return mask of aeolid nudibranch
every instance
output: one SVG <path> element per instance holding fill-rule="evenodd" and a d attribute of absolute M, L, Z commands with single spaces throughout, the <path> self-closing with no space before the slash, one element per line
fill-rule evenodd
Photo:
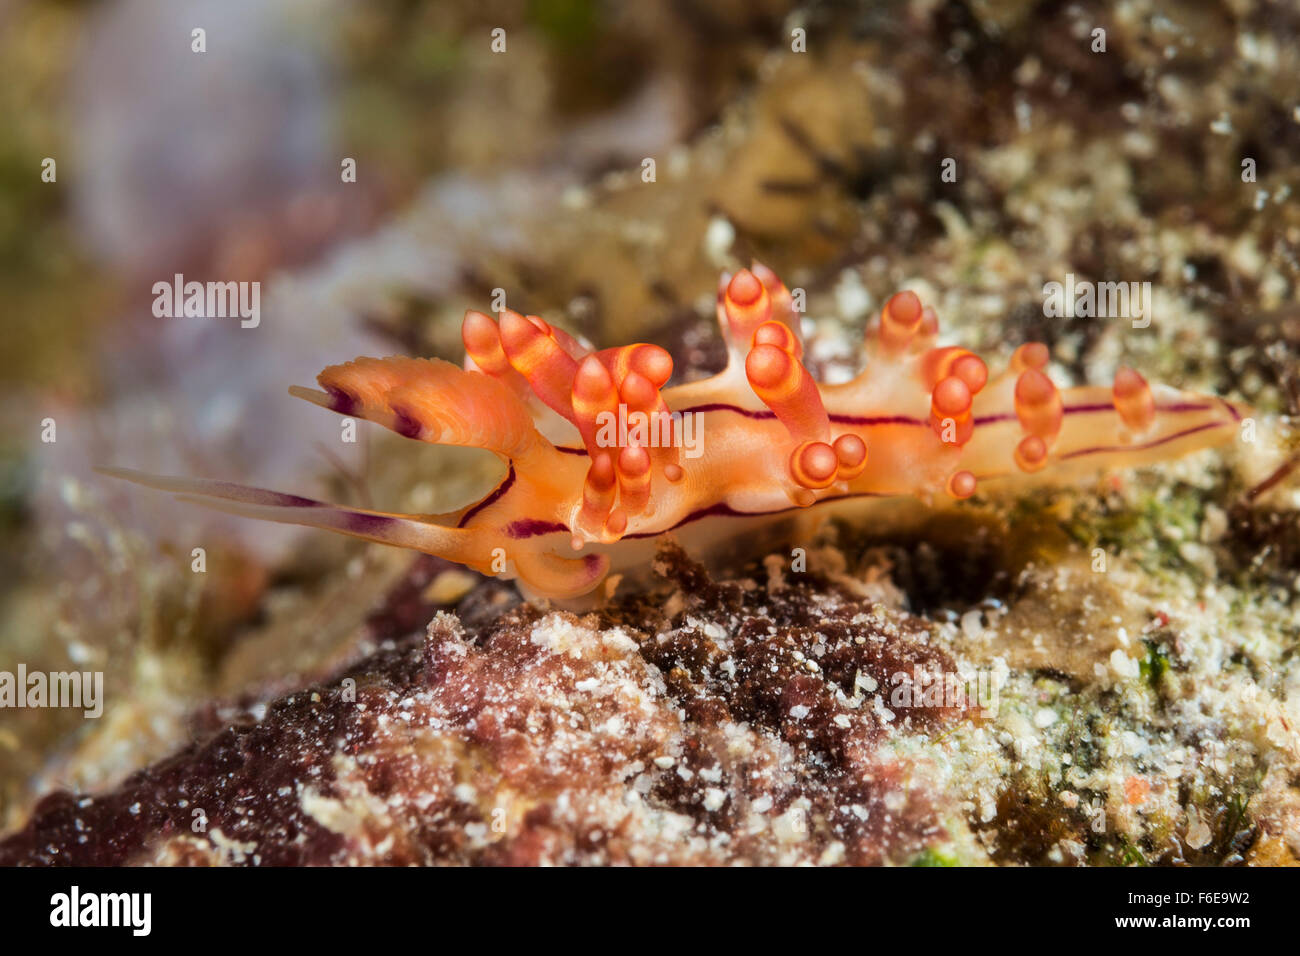
<path fill-rule="evenodd" d="M 368 419 L 418 441 L 487 448 L 506 463 L 505 477 L 485 498 L 445 515 L 410 515 L 368 511 L 220 481 L 158 477 L 117 469 L 106 472 L 241 515 L 320 528 L 437 555 L 482 572 L 517 578 L 531 593 L 558 598 L 585 595 L 613 570 L 646 560 L 646 544 L 661 535 L 690 532 L 716 539 L 757 520 L 827 503 L 899 495 L 970 497 L 983 482 L 1065 466 L 1136 466 L 1217 444 L 1232 437 L 1245 409 L 1219 398 L 1150 385 L 1133 369 L 1120 368 L 1112 385 L 1059 389 L 1046 372 L 1049 356 L 1044 344 L 1021 345 L 1002 373 L 991 377 L 984 361 L 963 347 L 939 346 L 937 316 L 910 291 L 893 295 L 865 339 L 866 368 L 850 382 L 820 385 L 803 364 L 799 321 L 788 290 L 771 270 L 757 264 L 721 281 L 716 311 L 728 351 L 727 367 L 711 378 L 669 388 L 673 358 L 661 347 L 642 343 L 595 352 L 535 315 L 466 313 L 461 333 L 467 353 L 464 368 L 439 359 L 365 358 L 327 368 L 317 378 L 324 391 L 294 387 L 289 392 L 341 414 Z"/>

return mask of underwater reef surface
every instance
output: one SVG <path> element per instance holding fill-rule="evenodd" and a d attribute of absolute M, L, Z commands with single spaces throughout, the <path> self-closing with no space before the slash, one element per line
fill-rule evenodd
<path fill-rule="evenodd" d="M 332 680 L 236 715 L 216 734 L 94 798 L 57 795 L 41 802 L 27 827 L 0 846 L 0 864 L 695 863 L 815 861 L 865 863 L 914 858 L 947 833 L 933 800 L 940 792 L 892 742 L 891 723 L 910 733 L 950 729 L 959 708 L 874 708 L 861 687 L 887 683 L 890 673 L 939 673 L 952 665 L 917 619 L 838 591 L 817 575 L 797 587 L 752 582 L 716 584 L 679 552 L 667 551 L 658 566 L 678 584 L 662 609 L 639 599 L 585 617 L 518 604 L 503 612 L 492 600 L 507 593 L 488 582 L 463 600 L 460 613 L 437 612 L 425 635 L 382 641 L 375 653 Z"/>
<path fill-rule="evenodd" d="M 1247 401 L 1258 411 L 1258 440 L 1145 471 L 934 509 L 898 505 L 793 533 L 704 570 L 670 551 L 645 589 L 624 584 L 606 609 L 581 615 L 521 603 L 514 589 L 408 553 L 308 536 L 266 566 L 234 547 L 195 582 L 187 544 L 124 520 L 127 492 L 83 479 L 41 486 L 68 514 L 12 549 L 46 577 L 27 579 L 15 560 L 1 631 L 25 660 L 110 662 L 105 718 L 77 726 L 28 710 L 0 729 L 5 862 L 769 862 L 966 864 L 1296 864 L 1300 853 L 1300 468 L 1300 211 L 1292 196 L 1300 175 L 1300 14 L 1280 2 L 1138 3 L 928 2 L 810 6 L 799 13 L 817 55 L 727 53 L 753 68 L 739 94 L 732 88 L 680 148 L 659 152 L 659 180 L 647 185 L 625 154 L 600 175 L 562 176 L 553 165 L 436 177 L 381 229 L 271 291 L 267 313 L 330 314 L 330 328 L 386 337 L 392 351 L 460 359 L 459 317 L 505 287 L 515 305 L 600 343 L 646 339 L 671 350 L 683 381 L 717 371 L 724 355 L 712 315 L 717 272 L 761 259 L 808 293 L 806 362 L 820 379 L 853 375 L 863 325 L 898 288 L 916 288 L 958 342 L 1003 360 L 1023 341 L 1046 341 L 1061 381 L 1106 381 L 1125 363 L 1158 380 Z M 365 466 L 314 477 L 335 501 L 428 513 L 462 504 L 497 476 L 482 460 L 379 437 Z M 1153 323 L 1045 315 L 1042 287 L 1070 276 L 1152 282 Z M 964 674 L 993 706 L 892 705 L 893 691 L 920 673 Z M 718 23 L 679 33 L 702 61 Z M 1096 27 L 1107 30 L 1106 53 L 1090 51 Z M 944 159 L 956 159 L 956 182 L 939 178 Z M 806 549 L 807 571 L 793 570 L 793 548 Z"/>
<path fill-rule="evenodd" d="M 207 737 L 96 796 L 56 793 L 38 804 L 27 826 L 0 844 L 0 865 L 603 864 L 756 864 L 1209 863 L 1286 860 L 1297 823 L 1285 707 L 1267 695 L 1250 694 L 1248 678 L 1206 666 L 1207 637 L 1163 617 L 1128 642 L 1098 635 L 1056 648 L 1045 631 L 1028 648 L 1022 619 L 995 606 L 940 627 L 901 610 L 879 554 L 854 569 L 829 545 L 811 554 L 807 571 L 791 574 L 784 554 L 771 555 L 754 576 L 719 582 L 673 547 L 655 559 L 660 586 L 584 616 L 525 605 L 498 583 L 484 580 L 449 611 L 436 611 L 423 634 L 404 633 L 431 571 L 425 567 L 367 625 L 372 653 L 335 676 L 277 699 L 211 713 Z M 1268 768 L 1248 795 L 1230 785 L 1260 758 Z M 1053 651 L 1058 666 L 1033 675 L 1023 658 Z M 1195 682 L 1214 686 L 1187 708 L 1183 689 Z M 1096 593 L 1072 598 L 1083 607 L 1101 598 Z M 1090 608 L 1098 621 L 1120 607 Z"/>

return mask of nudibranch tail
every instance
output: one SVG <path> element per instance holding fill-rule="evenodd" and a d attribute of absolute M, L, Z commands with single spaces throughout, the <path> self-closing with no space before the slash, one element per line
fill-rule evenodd
<path fill-rule="evenodd" d="M 218 481 L 160 478 L 109 468 L 109 473 L 241 515 L 316 527 L 435 554 L 483 572 L 518 578 L 528 592 L 568 598 L 593 591 L 613 568 L 645 561 L 647 541 L 672 532 L 708 542 L 738 519 L 765 520 L 817 504 L 900 495 L 971 497 L 988 481 L 1074 467 L 1137 466 L 1227 441 L 1249 410 L 1221 399 L 1150 384 L 1135 370 L 1120 367 L 1111 386 L 1060 387 L 1050 376 L 1050 352 L 1041 342 L 1021 345 L 998 375 L 968 349 L 939 343 L 940 319 L 913 291 L 890 297 L 864 340 L 865 369 L 848 383 L 820 385 L 807 366 L 794 297 L 774 272 L 758 263 L 721 278 L 716 313 L 728 353 L 727 368 L 711 378 L 672 387 L 673 358 L 659 346 L 641 343 L 596 351 L 537 316 L 505 310 L 496 318 L 469 310 L 462 326 L 465 368 L 435 359 L 365 358 L 327 368 L 317 377 L 322 390 L 291 388 L 290 393 L 344 415 L 365 418 L 413 440 L 485 448 L 506 463 L 505 477 L 480 502 L 444 515 L 406 515 L 360 510 Z"/>

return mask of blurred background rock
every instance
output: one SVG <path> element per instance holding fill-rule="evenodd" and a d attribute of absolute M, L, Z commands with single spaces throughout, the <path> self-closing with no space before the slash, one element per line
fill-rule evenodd
<path fill-rule="evenodd" d="M 1062 377 L 1102 377 L 1122 360 L 1179 385 L 1240 395 L 1274 417 L 1284 446 L 1300 399 L 1296 177 L 1300 138 L 1300 16 L 1288 1 L 1077 3 L 992 0 L 839 3 L 715 2 L 308 0 L 0 0 L 0 373 L 0 668 L 105 670 L 109 707 L 98 723 L 59 710 L 0 712 L 0 830 L 52 786 L 96 788 L 170 751 L 225 713 L 328 672 L 394 627 L 421 627 L 421 609 L 456 601 L 467 585 L 444 567 L 393 550 L 225 518 L 96 477 L 95 463 L 231 479 L 385 509 L 427 512 L 453 509 L 483 491 L 495 466 L 470 452 L 421 447 L 362 428 L 357 446 L 341 444 L 337 421 L 284 391 L 359 353 L 460 356 L 459 317 L 503 287 L 513 307 L 536 312 L 603 345 L 646 339 L 670 347 L 685 378 L 721 363 L 711 312 L 718 272 L 760 257 L 809 293 L 810 359 L 827 376 L 855 360 L 857 336 L 876 303 L 905 283 L 923 289 L 954 337 L 995 357 L 1030 339 L 1047 341 Z M 1257 587 L 1292 589 L 1300 567 L 1294 482 L 1280 481 L 1222 547 Z M 1041 284 L 1065 274 L 1155 282 L 1160 316 L 1149 335 L 1126 335 L 1121 324 L 1044 318 Z M 178 272 L 193 280 L 262 281 L 262 324 L 242 330 L 236 320 L 154 318 L 151 285 Z M 1265 476 L 1248 463 L 1208 479 L 1225 500 Z M 397 593 L 414 611 L 378 626 L 373 614 Z M 205 547 L 209 571 L 191 574 L 190 551 Z M 1258 183 L 1242 183 L 1242 156 L 1257 160 Z M 58 160 L 58 183 L 40 181 L 43 158 Z M 343 157 L 357 160 L 357 182 L 339 181 Z M 39 442 L 44 418 L 57 420 L 58 442 Z M 192 28 L 206 30 L 207 53 L 190 52 Z M 957 160 L 957 183 L 937 175 L 944 158 Z M 506 30 L 507 53 L 490 52 L 494 28 Z M 808 53 L 791 52 L 792 30 L 805 30 Z M 1096 28 L 1106 30 L 1106 53 L 1090 50 Z M 655 182 L 642 181 L 643 159 L 655 159 Z"/>
<path fill-rule="evenodd" d="M 253 527 L 126 491 L 93 475 L 92 465 L 110 462 L 170 473 L 209 474 L 349 497 L 388 492 L 387 504 L 434 511 L 474 492 L 474 475 L 441 479 L 436 457 L 366 471 L 368 435 L 358 447 L 340 443 L 337 423 L 288 398 L 284 389 L 340 359 L 436 344 L 452 358 L 458 309 L 481 294 L 468 241 L 483 255 L 529 249 L 532 229 L 564 190 L 682 142 L 750 81 L 786 10 L 782 3 L 724 3 L 701 9 L 560 0 L 463 4 L 274 0 L 6 2 L 0 8 L 0 295 L 4 305 L 0 408 L 0 668 L 105 670 L 111 704 L 97 726 L 68 711 L 6 711 L 0 715 L 0 824 L 39 767 L 46 772 L 34 787 L 99 783 L 166 751 L 186 736 L 185 715 L 194 701 L 330 661 L 327 649 L 354 627 L 385 582 L 341 589 L 351 613 L 323 613 L 325 627 L 273 609 L 364 553 L 342 541 L 302 547 L 296 531 Z M 198 281 L 261 281 L 263 322 L 255 330 L 224 320 L 154 318 L 151 287 L 178 272 Z M 228 681 L 221 677 L 240 641 L 282 618 L 292 633 L 258 645 Z M 490 53 L 491 30 L 506 29 L 508 56 Z M 208 573 L 190 573 L 190 550 L 207 549 Z M 344 156 L 357 162 L 357 182 L 340 182 Z M 40 422 L 56 420 L 57 442 L 40 442 Z M 206 30 L 206 53 L 191 52 L 191 29 Z M 40 179 L 45 157 L 57 161 L 57 182 Z M 410 556 L 389 556 L 392 574 Z"/>

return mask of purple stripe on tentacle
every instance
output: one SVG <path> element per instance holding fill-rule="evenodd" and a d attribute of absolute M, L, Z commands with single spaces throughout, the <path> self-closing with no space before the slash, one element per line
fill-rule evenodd
<path fill-rule="evenodd" d="M 281 492 L 251 487 L 235 483 L 216 480 L 204 483 L 206 487 L 199 493 L 262 506 L 313 508 L 334 507 L 323 502 L 305 497 Z"/>
<path fill-rule="evenodd" d="M 387 516 L 352 512 L 347 512 L 342 526 L 351 531 L 364 534 L 382 532 L 399 523 L 402 519 Z"/>
<path fill-rule="evenodd" d="M 393 431 L 406 438 L 419 439 L 425 430 L 423 424 L 416 415 L 412 414 L 407 408 L 399 406 L 392 406 L 391 410 L 394 416 Z"/>
<path fill-rule="evenodd" d="M 516 475 L 512 462 L 511 462 L 507 476 L 497 488 L 485 498 L 466 512 L 457 524 L 457 528 L 463 528 L 474 516 L 500 499 L 511 487 L 515 483 Z"/>
<path fill-rule="evenodd" d="M 336 412 L 346 416 L 354 415 L 360 409 L 361 405 L 354 396 L 333 385 L 326 386 L 326 390 L 332 400 L 331 409 Z"/>

